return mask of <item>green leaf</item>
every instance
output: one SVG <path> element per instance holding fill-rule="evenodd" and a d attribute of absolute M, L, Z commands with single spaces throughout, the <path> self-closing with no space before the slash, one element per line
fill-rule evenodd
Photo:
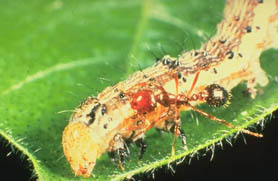
<path fill-rule="evenodd" d="M 150 66 L 155 62 L 152 54 L 162 57 L 165 53 L 176 56 L 184 49 L 198 48 L 202 42 L 215 33 L 217 23 L 221 20 L 224 4 L 223 0 L 210 0 L 204 1 L 189 0 L 185 1 L 173 0 L 134 0 L 130 1 L 122 0 L 90 0 L 76 1 L 46 0 L 42 1 L 32 0 L 26 2 L 21 0 L 5 1 L 0 8 L 0 30 L 1 36 L 0 59 L 0 74 L 1 78 L 0 91 L 0 134 L 12 145 L 26 155 L 34 167 L 34 171 L 40 180 L 83 180 L 83 178 L 74 176 L 63 154 L 61 143 L 61 137 L 71 113 L 64 110 L 72 110 L 85 98 L 92 95 L 96 95 L 106 87 L 125 79 L 129 75 L 136 70 Z M 205 105 L 200 106 L 201 109 L 243 128 L 248 127 L 257 122 L 278 108 L 276 91 L 278 87 L 276 67 L 278 63 L 275 59 L 278 55 L 278 51 L 270 50 L 263 54 L 261 58 L 262 66 L 270 78 L 270 84 L 260 89 L 264 92 L 254 100 L 241 94 L 246 87 L 243 83 L 233 89 L 231 104 L 228 108 L 213 109 Z M 99 159 L 94 170 L 94 180 L 120 179 L 148 171 L 169 163 L 173 136 L 169 134 L 160 134 L 154 130 L 150 130 L 146 135 L 148 146 L 147 152 L 141 163 L 137 163 L 138 149 L 131 144 L 131 158 L 125 165 L 125 171 L 121 171 L 118 166 L 111 163 L 106 153 Z M 175 159 L 180 159 L 187 155 L 191 155 L 204 148 L 212 146 L 220 141 L 233 135 L 236 131 L 202 117 L 192 111 L 182 113 L 182 126 L 187 134 L 188 151 L 184 152 L 178 140 L 176 144 L 176 154 Z"/>

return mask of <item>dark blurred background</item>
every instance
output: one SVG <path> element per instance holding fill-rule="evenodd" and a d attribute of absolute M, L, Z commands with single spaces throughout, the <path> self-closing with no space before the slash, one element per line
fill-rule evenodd
<path fill-rule="evenodd" d="M 190 164 L 185 163 L 178 166 L 172 165 L 174 172 L 166 166 L 159 169 L 153 174 L 148 174 L 137 176 L 133 179 L 138 180 L 188 180 L 186 181 L 195 180 L 213 180 L 217 179 L 222 180 L 231 179 L 244 180 L 242 179 L 255 180 L 264 180 L 267 178 L 277 178 L 278 162 L 277 132 L 278 126 L 278 116 L 277 111 L 273 113 L 271 120 L 267 121 L 265 128 L 262 133 L 264 134 L 264 138 L 258 138 L 248 135 L 244 135 L 247 145 L 242 137 L 240 137 L 233 141 L 233 146 L 227 143 L 223 143 L 223 151 L 219 146 L 215 150 L 213 161 L 210 161 L 211 157 L 211 152 L 208 152 L 207 155 L 199 158 L 194 157 Z M 15 153 L 4 139 L 0 139 L 0 172 L 2 178 L 9 178 L 6 180 L 37 180 L 32 173 L 32 168 L 25 158 L 23 158 L 20 152 Z"/>

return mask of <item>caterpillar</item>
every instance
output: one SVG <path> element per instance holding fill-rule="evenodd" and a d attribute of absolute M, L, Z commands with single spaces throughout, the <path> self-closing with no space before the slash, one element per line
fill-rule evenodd
<path fill-rule="evenodd" d="M 126 80 L 118 83 L 112 87 L 108 87 L 96 97 L 89 97 L 76 108 L 63 132 L 62 141 L 64 153 L 75 175 L 88 178 L 91 174 L 98 158 L 106 152 L 114 161 L 118 155 L 120 168 L 124 169 L 123 161 L 129 154 L 128 143 L 135 143 L 140 149 L 139 160 L 143 157 L 147 146 L 144 141 L 145 132 L 152 128 L 167 131 L 174 134 L 174 140 L 172 146 L 172 156 L 175 152 L 174 145 L 178 137 L 186 150 L 186 136 L 181 127 L 180 111 L 193 110 L 208 118 L 244 133 L 259 137 L 263 135 L 239 128 L 225 121 L 195 107 L 195 105 L 205 103 L 215 107 L 226 106 L 229 102 L 230 90 L 242 82 L 247 82 L 247 87 L 251 97 L 255 99 L 257 91 L 256 85 L 265 86 L 269 83 L 266 74 L 260 66 L 259 57 L 263 50 L 271 48 L 278 48 L 278 0 L 227 0 L 224 12 L 224 18 L 218 25 L 216 35 L 202 45 L 200 49 L 182 53 L 176 58 L 165 55 L 152 66 L 141 71 L 136 72 Z"/>

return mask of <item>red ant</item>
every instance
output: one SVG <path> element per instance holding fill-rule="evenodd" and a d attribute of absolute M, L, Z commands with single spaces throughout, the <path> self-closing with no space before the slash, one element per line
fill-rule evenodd
<path fill-rule="evenodd" d="M 200 72 L 197 72 L 194 79 L 193 83 L 187 94 L 187 95 L 182 94 L 178 94 L 178 76 L 174 76 L 176 88 L 176 95 L 171 94 L 166 92 L 164 88 L 159 85 L 147 85 L 147 83 L 142 83 L 132 88 L 127 95 L 131 97 L 131 103 L 130 101 L 131 108 L 137 111 L 137 117 L 139 117 L 140 121 L 143 121 L 145 126 L 143 131 L 140 132 L 139 135 L 151 128 L 154 127 L 168 131 L 173 133 L 175 137 L 172 146 L 172 157 L 175 153 L 174 145 L 177 137 L 181 139 L 183 146 L 186 150 L 186 138 L 184 132 L 181 127 L 181 124 L 179 112 L 183 110 L 188 107 L 206 117 L 210 119 L 247 134 L 258 137 L 262 137 L 263 135 L 246 130 L 233 125 L 222 119 L 220 119 L 201 110 L 192 105 L 191 102 L 198 101 L 205 102 L 210 105 L 216 107 L 224 106 L 228 103 L 230 95 L 226 89 L 217 84 L 212 84 L 206 87 L 204 91 L 200 92 L 197 94 L 191 94 L 198 79 Z M 155 120 L 150 120 L 146 118 L 151 117 L 147 114 L 155 114 L 159 115 L 164 111 L 156 112 L 155 111 L 157 104 L 159 104 L 166 108 L 167 112 L 168 119 L 163 119 L 159 118 Z M 146 149 L 146 144 L 144 144 L 142 139 L 140 139 L 140 144 L 145 148 L 141 150 L 139 158 L 142 158 L 143 154 Z M 174 107 L 175 116 L 173 121 L 169 121 L 169 118 L 173 120 L 173 117 L 169 116 L 169 111 Z M 152 86 L 159 90 L 158 93 L 154 93 Z M 137 129 L 133 127 L 129 129 L 129 131 Z M 136 90 L 137 92 L 131 94 L 132 90 Z M 162 121 L 162 126 L 161 123 L 161 119 Z"/>

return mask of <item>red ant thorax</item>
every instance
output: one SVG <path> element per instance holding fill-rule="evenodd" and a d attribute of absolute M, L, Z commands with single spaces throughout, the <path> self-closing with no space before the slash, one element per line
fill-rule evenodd
<path fill-rule="evenodd" d="M 65 155 L 76 175 L 81 175 L 85 177 L 89 177 L 96 161 L 101 155 L 107 152 L 112 160 L 118 160 L 120 168 L 124 168 L 122 164 L 124 160 L 129 154 L 128 144 L 133 141 L 140 149 L 140 160 L 146 150 L 146 146 L 144 142 L 145 132 L 151 128 L 155 128 L 173 133 L 174 137 L 172 148 L 172 155 L 174 151 L 174 144 L 177 136 L 186 149 L 186 137 L 181 127 L 180 111 L 191 109 L 210 119 L 225 125 L 238 131 L 259 137 L 263 136 L 235 126 L 222 119 L 218 118 L 195 107 L 195 106 L 203 102 L 215 107 L 228 105 L 230 96 L 229 91 L 240 83 L 245 81 L 252 98 L 256 97 L 256 85 L 265 86 L 268 82 L 265 72 L 260 68 L 259 57 L 264 49 L 272 47 L 278 48 L 277 38 L 278 16 L 278 4 L 277 0 L 260 1 L 256 0 L 227 0 L 224 20 L 219 24 L 216 35 L 199 49 L 183 53 L 177 58 L 173 58 L 167 55 L 162 58 L 152 66 L 141 71 L 136 72 L 126 80 L 106 89 L 95 98 L 89 97 L 75 110 L 63 134 L 63 146 Z M 93 155 L 89 156 L 91 151 Z"/>

